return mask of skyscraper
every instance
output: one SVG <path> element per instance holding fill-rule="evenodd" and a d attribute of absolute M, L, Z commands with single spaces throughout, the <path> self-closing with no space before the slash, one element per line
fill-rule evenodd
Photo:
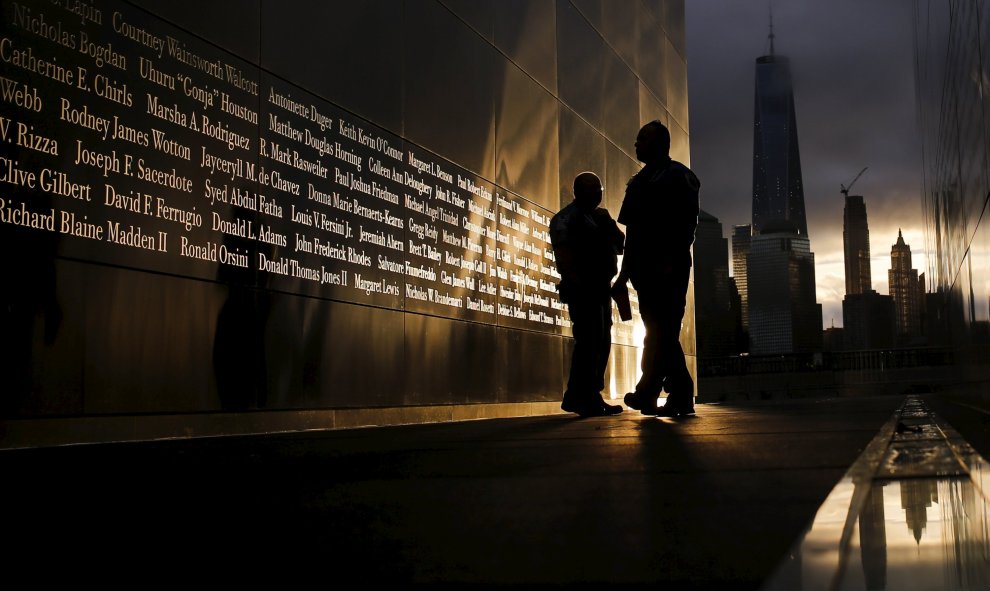
<path fill-rule="evenodd" d="M 814 257 L 807 237 L 799 235 L 794 225 L 786 221 L 779 221 L 765 226 L 760 234 L 752 237 L 751 250 L 748 260 L 748 281 L 750 298 L 749 317 L 750 353 L 754 355 L 805 353 L 820 351 L 822 346 L 822 323 L 821 306 L 815 302 Z"/>
<path fill-rule="evenodd" d="M 857 195 L 845 195 L 843 236 L 845 267 L 845 273 L 846 295 L 866 293 L 872 289 L 869 232 L 866 208 L 863 196 Z"/>
<path fill-rule="evenodd" d="M 771 21 L 770 54 L 760 57 L 756 60 L 752 222 L 754 235 L 762 231 L 767 223 L 779 220 L 789 220 L 797 229 L 800 235 L 807 236 L 807 230 L 795 110 L 789 60 L 783 56 L 775 55 L 773 43 L 774 36 Z"/>
<path fill-rule="evenodd" d="M 737 225 L 733 227 L 732 242 L 732 263 L 733 275 L 740 299 L 742 330 L 748 332 L 748 289 L 747 262 L 750 250 L 752 227 L 749 223 L 744 225 Z"/>
<path fill-rule="evenodd" d="M 694 245 L 694 263 L 697 354 L 700 360 L 707 357 L 722 357 L 735 353 L 735 323 L 731 307 L 728 254 L 728 241 L 723 236 L 722 226 L 717 218 L 702 210 L 700 214 Z"/>
<path fill-rule="evenodd" d="M 820 351 L 822 344 L 821 306 L 817 304 L 814 261 L 807 229 L 789 59 L 775 54 L 772 20 L 770 30 L 770 53 L 756 59 L 752 226 L 746 276 L 749 339 L 751 354 L 782 354 Z"/>
<path fill-rule="evenodd" d="M 912 268 L 912 258 L 910 246 L 905 243 L 900 229 L 898 238 L 891 251 L 891 268 L 888 273 L 889 290 L 894 302 L 898 340 L 905 341 L 920 335 L 921 319 L 921 308 L 918 272 Z"/>
<path fill-rule="evenodd" d="M 845 333 L 845 348 L 852 350 L 885 349 L 893 346 L 896 327 L 894 302 L 892 296 L 879 294 L 872 289 L 861 293 L 852 293 L 845 296 L 842 304 Z"/>
<path fill-rule="evenodd" d="M 894 343 L 895 325 L 894 303 L 890 296 L 881 295 L 872 289 L 869 232 L 865 202 L 862 195 L 849 195 L 844 188 L 845 198 L 843 235 L 846 291 L 842 306 L 846 348 L 853 350 L 882 349 L 891 347 Z"/>

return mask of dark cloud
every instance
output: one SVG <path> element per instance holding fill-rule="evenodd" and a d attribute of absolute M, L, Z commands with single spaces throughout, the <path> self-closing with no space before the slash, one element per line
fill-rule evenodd
<path fill-rule="evenodd" d="M 809 232 L 818 265 L 819 300 L 833 310 L 842 296 L 842 198 L 839 184 L 848 184 L 863 167 L 870 168 L 857 182 L 852 192 L 865 195 L 869 213 L 874 256 L 888 254 L 899 226 L 920 236 L 922 220 L 920 150 L 916 124 L 912 3 L 899 0 L 790 0 L 774 4 L 775 51 L 791 60 Z M 686 5 L 692 166 L 703 180 L 703 207 L 722 221 L 728 235 L 730 225 L 749 223 L 751 215 L 754 71 L 755 59 L 769 51 L 767 2 L 728 0 L 687 0 Z M 874 268 L 874 287 L 886 293 L 886 273 Z M 920 238 L 914 251 L 920 255 Z"/>

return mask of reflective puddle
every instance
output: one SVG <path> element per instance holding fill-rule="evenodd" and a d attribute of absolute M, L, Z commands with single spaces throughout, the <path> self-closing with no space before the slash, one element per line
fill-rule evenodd
<path fill-rule="evenodd" d="M 988 480 L 987 464 L 953 430 L 928 412 L 920 413 L 917 399 L 909 399 L 887 430 L 877 437 L 886 439 L 886 451 L 861 458 L 831 493 L 816 515 L 814 521 L 764 588 L 770 590 L 928 590 L 990 590 L 990 514 L 985 493 Z"/>

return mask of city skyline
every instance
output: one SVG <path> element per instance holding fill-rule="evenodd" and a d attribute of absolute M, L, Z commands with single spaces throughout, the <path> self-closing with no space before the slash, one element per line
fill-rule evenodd
<path fill-rule="evenodd" d="M 877 244 L 893 244 L 901 227 L 905 240 L 914 245 L 915 268 L 927 270 L 923 234 L 921 188 L 921 152 L 915 121 L 912 6 L 891 0 L 864 5 L 848 0 L 826 5 L 800 0 L 773 6 L 775 51 L 790 57 L 802 164 L 808 229 L 816 255 L 816 291 L 823 308 L 823 326 L 842 325 L 841 302 L 846 292 L 842 232 L 844 200 L 839 188 L 850 183 L 862 168 L 870 168 L 857 182 L 854 193 L 866 197 L 871 213 L 871 232 Z M 751 222 L 753 137 L 753 59 L 769 52 L 769 16 L 767 3 L 738 3 L 727 0 L 698 0 L 686 3 L 691 123 L 691 165 L 703 182 L 702 207 L 720 219 L 725 228 Z M 889 249 L 877 248 L 871 253 L 872 289 L 888 294 Z"/>

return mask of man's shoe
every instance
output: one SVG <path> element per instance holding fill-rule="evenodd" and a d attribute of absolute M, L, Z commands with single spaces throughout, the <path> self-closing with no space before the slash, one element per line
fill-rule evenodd
<path fill-rule="evenodd" d="M 570 396 L 565 393 L 563 400 L 561 404 L 561 409 L 567 412 L 578 412 L 582 407 L 576 396 Z"/>
<path fill-rule="evenodd" d="M 605 415 L 616 415 L 622 413 L 623 409 L 621 405 L 615 405 L 609 404 L 602 399 L 601 405 Z"/>
<path fill-rule="evenodd" d="M 635 392 L 631 392 L 624 395 L 624 403 L 629 407 L 635 410 L 639 410 L 643 415 L 656 415 L 657 411 L 657 397 L 654 397 Z"/>
<path fill-rule="evenodd" d="M 573 391 L 569 390 L 564 393 L 561 405 L 561 409 L 567 412 L 580 413 L 588 407 L 593 406 L 594 398 L 585 393 L 578 391 Z"/>
<path fill-rule="evenodd" d="M 613 405 L 606 403 L 604 399 L 599 395 L 592 395 L 592 397 L 581 407 L 576 410 L 577 414 L 583 417 L 604 416 L 610 416 L 620 414 L 623 410 L 620 405 Z"/>
<path fill-rule="evenodd" d="M 584 418 L 591 417 L 606 416 L 607 414 L 603 406 L 595 404 L 594 401 L 586 405 L 575 412 L 580 416 Z"/>
<path fill-rule="evenodd" d="M 616 415 L 622 412 L 622 406 L 608 404 L 597 394 L 593 394 L 583 397 L 565 393 L 561 406 L 562 410 L 575 413 L 583 417 L 604 416 Z"/>
<path fill-rule="evenodd" d="M 664 406 L 657 408 L 657 416 L 664 417 L 672 417 L 691 415 L 695 414 L 695 412 L 693 403 L 685 403 L 669 402 L 669 400 Z"/>

